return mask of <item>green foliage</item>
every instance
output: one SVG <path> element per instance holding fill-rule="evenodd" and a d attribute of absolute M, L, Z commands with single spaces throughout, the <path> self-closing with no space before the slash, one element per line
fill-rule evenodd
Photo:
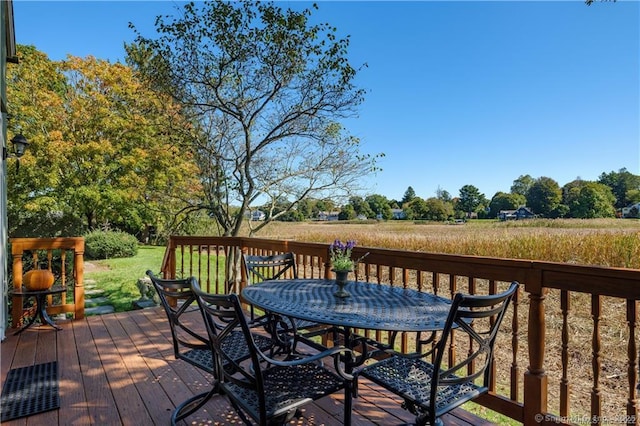
<path fill-rule="evenodd" d="M 196 168 L 188 151 L 180 147 L 180 141 L 171 126 L 185 127 L 185 122 L 177 106 L 167 97 L 163 97 L 144 86 L 130 68 L 91 57 L 83 58 L 69 57 L 63 62 L 54 62 L 31 46 L 18 45 L 19 63 L 7 69 L 7 96 L 12 102 L 12 118 L 8 129 L 9 135 L 21 132 L 29 136 L 30 146 L 21 161 L 20 174 L 9 168 L 7 172 L 8 187 L 16 189 L 8 192 L 8 213 L 12 235 L 42 237 L 81 235 L 106 223 L 112 227 L 138 234 L 149 224 L 161 230 L 170 227 L 183 205 L 180 199 L 197 199 L 201 188 L 195 177 Z"/>
<path fill-rule="evenodd" d="M 447 203 L 451 203 L 453 199 L 451 195 L 448 191 L 441 189 L 443 188 L 438 187 L 436 191 L 436 198 L 437 198 Z"/>
<path fill-rule="evenodd" d="M 70 237 L 82 235 L 86 232 L 86 227 L 78 216 L 70 212 L 42 209 L 39 208 L 34 210 L 18 209 L 10 208 L 7 213 L 9 228 L 9 235 L 14 238 L 26 238 L 30 237 L 34 238 L 49 237 Z"/>
<path fill-rule="evenodd" d="M 403 209 L 408 220 L 418 220 L 425 219 L 427 215 L 427 205 L 424 199 L 417 197 L 411 201 L 403 205 Z"/>
<path fill-rule="evenodd" d="M 635 175 L 629 172 L 626 168 L 622 168 L 618 172 L 602 173 L 599 177 L 598 182 L 610 187 L 612 192 L 615 197 L 615 208 L 621 208 L 633 204 L 637 193 L 640 189 L 640 175 Z"/>
<path fill-rule="evenodd" d="M 472 185 L 464 185 L 460 190 L 460 195 L 456 206 L 456 210 L 469 214 L 482 210 L 489 204 L 484 194 L 480 193 L 479 189 Z"/>
<path fill-rule="evenodd" d="M 369 205 L 370 210 L 375 214 L 374 218 L 388 220 L 392 218 L 393 216 L 389 202 L 387 198 L 381 195 L 374 194 L 366 197 L 365 200 Z"/>
<path fill-rule="evenodd" d="M 416 196 L 413 200 L 404 205 L 404 211 L 407 219 L 412 220 L 444 221 L 453 216 L 454 212 L 452 203 L 436 197 L 431 197 L 426 200 Z"/>
<path fill-rule="evenodd" d="M 509 191 L 513 194 L 517 194 L 525 196 L 535 181 L 530 175 L 521 175 L 514 181 Z"/>
<path fill-rule="evenodd" d="M 417 196 L 414 189 L 410 186 L 409 186 L 405 192 L 401 201 L 401 205 L 409 202 L 415 198 Z"/>
<path fill-rule="evenodd" d="M 343 206 L 338 216 L 339 221 L 340 220 L 352 220 L 356 218 L 356 213 L 353 206 L 350 204 L 346 204 L 348 205 Z"/>
<path fill-rule="evenodd" d="M 536 179 L 527 192 L 526 196 L 527 204 L 532 210 L 536 214 L 549 218 L 553 218 L 562 217 L 561 211 L 565 209 L 560 207 L 562 199 L 562 192 L 557 182 L 549 177 L 541 177 Z"/>
<path fill-rule="evenodd" d="M 97 259 L 120 258 L 135 256 L 138 250 L 138 240 L 132 235 L 118 231 L 93 231 L 85 235 L 85 254 L 88 259 Z"/>
<path fill-rule="evenodd" d="M 615 198 L 608 186 L 600 183 L 578 180 L 566 184 L 563 188 L 563 204 L 567 205 L 569 210 L 569 216 L 574 218 L 587 219 L 612 217 L 616 216 L 614 206 Z"/>
<path fill-rule="evenodd" d="M 451 202 L 447 202 L 439 198 L 431 197 L 425 200 L 426 214 L 423 218 L 428 220 L 435 221 L 446 221 L 448 218 L 453 216 L 453 205 Z"/>
<path fill-rule="evenodd" d="M 349 198 L 349 204 L 353 207 L 356 217 L 361 216 L 368 218 L 375 218 L 375 213 L 371 209 L 369 204 L 362 197 L 354 196 Z"/>

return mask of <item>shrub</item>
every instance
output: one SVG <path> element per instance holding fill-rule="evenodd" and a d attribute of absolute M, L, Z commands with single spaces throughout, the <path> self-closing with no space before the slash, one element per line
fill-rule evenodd
<path fill-rule="evenodd" d="M 138 242 L 135 236 L 124 232 L 114 231 L 93 231 L 85 236 L 85 254 L 87 258 L 92 259 L 122 258 L 127 257 L 132 257 L 136 255 L 138 250 Z"/>

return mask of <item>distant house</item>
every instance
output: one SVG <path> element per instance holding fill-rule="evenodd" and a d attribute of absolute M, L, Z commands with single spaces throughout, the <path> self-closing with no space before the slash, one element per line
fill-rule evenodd
<path fill-rule="evenodd" d="M 401 220 L 406 219 L 406 215 L 404 211 L 401 209 L 391 209 L 392 217 L 392 219 L 397 220 Z"/>
<path fill-rule="evenodd" d="M 339 220 L 339 211 L 330 211 L 332 212 L 324 211 L 320 211 L 319 213 L 318 211 L 317 219 L 315 220 L 322 221 L 335 221 Z"/>
<path fill-rule="evenodd" d="M 622 217 L 625 218 L 640 218 L 640 202 L 622 208 Z"/>
<path fill-rule="evenodd" d="M 498 219 L 503 220 L 501 221 L 507 220 L 511 220 L 530 219 L 535 218 L 535 214 L 527 207 L 522 206 L 515 210 L 501 210 L 498 215 Z"/>
<path fill-rule="evenodd" d="M 265 213 L 259 210 L 254 210 L 256 211 L 251 212 L 250 220 L 253 221 L 263 221 L 267 218 L 266 217 Z"/>

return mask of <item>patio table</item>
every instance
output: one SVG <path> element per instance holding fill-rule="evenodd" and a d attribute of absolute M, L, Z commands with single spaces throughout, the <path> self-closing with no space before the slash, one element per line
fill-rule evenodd
<path fill-rule="evenodd" d="M 374 283 L 354 281 L 348 281 L 344 289 L 352 295 L 343 299 L 333 295 L 337 289 L 334 279 L 292 279 L 267 281 L 244 288 L 241 295 L 245 301 L 272 314 L 302 319 L 335 326 L 344 333 L 346 347 L 354 348 L 360 342 L 365 343 L 363 338 L 354 334 L 352 329 L 366 329 L 399 332 L 431 332 L 443 329 L 452 300 L 429 293 Z M 366 360 L 368 354 L 364 352 L 363 356 L 347 361 L 345 367 L 349 372 Z"/>
<path fill-rule="evenodd" d="M 46 311 L 47 301 L 47 296 L 58 294 L 65 292 L 67 288 L 63 286 L 55 286 L 44 290 L 34 290 L 30 291 L 23 287 L 14 291 L 14 295 L 21 295 L 23 298 L 23 304 L 27 302 L 28 299 L 32 297 L 35 299 L 36 309 L 36 313 L 31 317 L 27 323 L 14 333 L 14 335 L 20 334 L 20 333 L 28 328 L 35 323 L 36 319 L 40 318 L 41 326 L 46 324 L 57 330 L 57 331 L 62 329 L 55 324 Z"/>

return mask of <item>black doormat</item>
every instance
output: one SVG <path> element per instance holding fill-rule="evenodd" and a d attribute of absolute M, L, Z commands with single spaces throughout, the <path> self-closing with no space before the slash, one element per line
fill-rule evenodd
<path fill-rule="evenodd" d="M 2 422 L 35 414 L 59 408 L 60 404 L 58 390 L 58 376 L 57 361 L 20 368 L 11 369 L 3 386 L 0 399 L 1 403 L 0 413 Z"/>

